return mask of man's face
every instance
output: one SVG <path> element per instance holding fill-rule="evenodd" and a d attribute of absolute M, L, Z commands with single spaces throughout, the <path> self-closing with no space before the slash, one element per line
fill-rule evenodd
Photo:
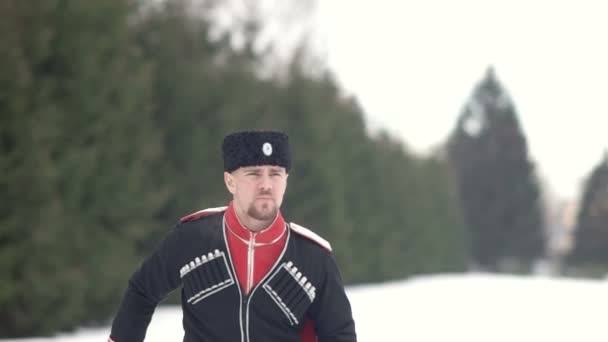
<path fill-rule="evenodd" d="M 225 172 L 224 177 L 227 188 L 233 194 L 235 209 L 258 221 L 271 221 L 276 217 L 280 208 L 286 188 L 288 175 L 283 167 L 266 165 L 258 166 L 242 167 L 230 173 Z"/>

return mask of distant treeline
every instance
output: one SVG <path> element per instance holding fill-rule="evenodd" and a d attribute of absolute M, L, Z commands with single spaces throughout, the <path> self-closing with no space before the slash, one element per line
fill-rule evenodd
<path fill-rule="evenodd" d="M 479 131 L 471 131 L 463 118 L 445 149 L 425 158 L 412 153 L 398 140 L 383 132 L 370 135 L 357 100 L 344 95 L 334 78 L 320 65 L 311 73 L 312 63 L 304 49 L 272 73 L 267 54 L 253 48 L 260 19 L 252 18 L 243 44 L 235 49 L 230 32 L 217 36 L 212 17 L 214 1 L 198 1 L 209 6 L 195 12 L 187 1 L 143 2 L 124 0 L 100 1 L 52 0 L 6 0 L 0 7 L 0 208 L 0 338 L 49 334 L 81 326 L 107 323 L 115 311 L 130 274 L 181 216 L 203 208 L 225 205 L 230 198 L 223 185 L 220 143 L 226 133 L 241 129 L 281 129 L 290 135 L 294 160 L 283 210 L 286 217 L 319 233 L 331 242 L 347 284 L 401 279 L 416 274 L 466 271 L 472 264 L 490 270 L 503 270 L 502 261 L 513 259 L 524 268 L 543 254 L 542 225 L 538 189 L 512 104 L 490 72 L 477 89 L 493 88 L 478 104 L 492 110 L 495 103 L 513 118 L 495 122 L 508 124 L 491 131 L 488 136 L 508 137 L 507 141 L 491 138 L 475 143 Z M 483 153 L 491 154 L 513 143 L 507 158 L 484 159 Z M 492 173 L 499 173 L 502 185 L 492 188 Z M 494 228 L 483 236 L 484 227 Z"/>

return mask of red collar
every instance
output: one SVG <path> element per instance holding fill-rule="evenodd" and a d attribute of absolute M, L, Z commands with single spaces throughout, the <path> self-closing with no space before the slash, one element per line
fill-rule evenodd
<path fill-rule="evenodd" d="M 228 232 L 238 236 L 242 240 L 249 241 L 254 235 L 256 244 L 259 243 L 271 243 L 278 240 L 284 233 L 286 229 L 286 224 L 280 212 L 279 213 L 271 225 L 267 228 L 259 232 L 253 232 L 242 225 L 236 214 L 233 206 L 233 202 L 230 202 L 224 216 L 225 218 Z"/>

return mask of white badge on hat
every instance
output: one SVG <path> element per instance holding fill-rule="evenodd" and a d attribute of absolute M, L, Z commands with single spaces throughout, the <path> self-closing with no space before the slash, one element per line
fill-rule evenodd
<path fill-rule="evenodd" d="M 273 150 L 272 145 L 270 143 L 266 142 L 267 143 L 264 143 L 262 147 L 262 152 L 265 154 L 263 155 L 270 156 L 272 154 Z"/>

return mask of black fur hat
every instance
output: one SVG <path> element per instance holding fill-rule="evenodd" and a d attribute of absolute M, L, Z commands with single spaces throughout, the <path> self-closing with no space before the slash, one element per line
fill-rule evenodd
<path fill-rule="evenodd" d="M 288 137 L 287 134 L 276 131 L 243 131 L 230 134 L 225 137 L 222 146 L 224 165 L 224 171 L 231 172 L 243 166 L 274 165 L 284 167 L 288 173 L 291 167 L 291 161 Z"/>

